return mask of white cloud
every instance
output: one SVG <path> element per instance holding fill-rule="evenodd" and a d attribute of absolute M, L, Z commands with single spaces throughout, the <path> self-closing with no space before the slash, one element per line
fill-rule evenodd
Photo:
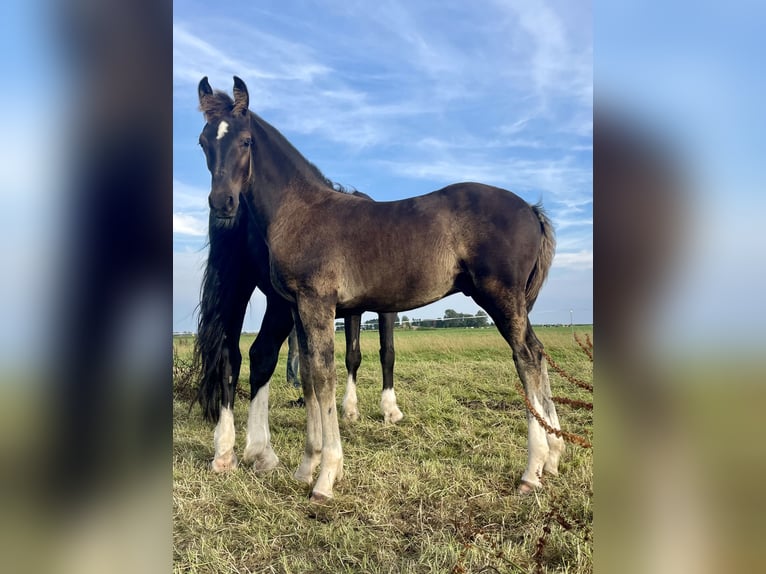
<path fill-rule="evenodd" d="M 379 163 L 397 175 L 446 183 L 462 181 L 478 181 L 507 188 L 513 191 L 522 190 L 534 190 L 538 193 L 552 194 L 557 201 L 559 196 L 572 201 L 575 196 L 578 202 L 584 202 L 586 197 L 591 197 L 591 171 L 585 167 L 578 165 L 569 158 L 532 160 L 524 159 L 502 159 L 495 157 L 485 156 L 480 158 L 463 157 L 459 159 L 446 157 L 430 160 L 425 158 L 419 161 L 388 161 Z"/>
<path fill-rule="evenodd" d="M 186 184 L 174 178 L 173 183 L 173 234 L 192 237 L 206 237 L 208 224 L 207 191 L 197 187 Z"/>
<path fill-rule="evenodd" d="M 593 225 L 593 218 L 577 219 L 563 219 L 560 217 L 558 217 L 555 223 L 556 231 L 559 232 L 564 229 L 572 227 L 585 227 L 583 226 L 592 227 Z"/>
<path fill-rule="evenodd" d="M 506 93 L 505 100 L 485 104 L 488 117 L 501 112 L 498 123 L 510 135 L 526 130 L 528 122 L 542 113 L 549 123 L 575 135 L 584 135 L 582 121 L 570 126 L 571 120 L 552 114 L 548 101 L 554 96 L 572 104 L 572 90 L 590 89 L 592 73 L 589 42 L 579 46 L 555 9 L 535 3 L 500 3 L 478 16 L 473 8 L 388 2 L 372 7 L 365 3 L 346 2 L 326 7 L 338 17 L 365 32 L 338 36 L 317 27 L 306 27 L 305 36 L 280 36 L 267 22 L 284 26 L 289 16 L 259 13 L 259 19 L 207 19 L 203 27 L 192 20 L 174 23 L 174 79 L 195 85 L 203 75 L 209 76 L 214 87 L 230 89 L 232 73 L 249 80 L 253 108 L 274 118 L 275 125 L 288 132 L 314 134 L 357 150 L 376 145 L 395 145 L 412 138 L 410 122 L 401 119 L 460 113 L 456 106 L 479 106 L 488 94 Z M 535 148 L 546 146 L 535 138 L 523 138 L 505 145 Z M 591 92 L 579 102 L 585 118 L 591 115 Z M 454 137 L 462 141 L 473 133 L 463 125 Z M 431 134 L 439 125 L 425 121 L 423 127 Z M 184 97 L 194 98 L 194 90 L 183 90 Z M 508 100 L 513 101 L 512 112 L 505 107 Z"/>
<path fill-rule="evenodd" d="M 512 27 L 517 29 L 530 42 L 518 42 L 518 51 L 527 56 L 525 69 L 541 99 L 540 103 L 545 109 L 548 105 L 550 98 L 564 96 L 571 100 L 572 94 L 584 107 L 590 107 L 592 100 L 592 42 L 589 37 L 583 40 L 577 29 L 590 27 L 590 13 L 586 10 L 579 13 L 564 5 L 558 3 L 554 9 L 551 5 L 556 3 L 540 1 L 504 1 L 496 2 L 498 8 L 507 13 Z"/>
<path fill-rule="evenodd" d="M 207 222 L 191 215 L 179 213 L 173 213 L 173 233 L 176 234 L 203 237 L 207 235 Z"/>
<path fill-rule="evenodd" d="M 588 270 L 593 268 L 593 252 L 584 250 L 577 252 L 563 252 L 557 251 L 555 255 L 553 265 L 559 268 L 568 268 L 578 270 Z"/>
<path fill-rule="evenodd" d="M 174 81 L 196 85 L 203 76 L 208 76 L 214 87 L 217 82 L 226 81 L 226 87 L 230 88 L 233 74 L 253 81 L 249 87 L 252 101 L 273 101 L 264 89 L 264 85 L 276 81 L 297 81 L 310 83 L 320 76 L 328 74 L 331 70 L 313 57 L 310 49 L 300 43 L 288 41 L 235 20 L 221 20 L 215 23 L 206 22 L 204 35 L 192 30 L 204 28 L 188 23 L 173 22 L 173 71 Z M 196 98 L 195 92 L 183 92 L 188 99 Z M 253 57 L 253 45 L 258 45 L 258 58 Z M 216 46 L 227 46 L 225 51 Z"/>
<path fill-rule="evenodd" d="M 190 211 L 198 212 L 207 211 L 208 207 L 207 197 L 208 195 L 208 190 L 195 186 L 184 183 L 174 178 L 173 183 L 173 205 L 175 210 L 183 212 Z"/>
<path fill-rule="evenodd" d="M 203 269 L 207 253 L 200 251 L 173 252 L 173 331 L 191 330 L 195 329 L 195 310 L 199 300 Z"/>

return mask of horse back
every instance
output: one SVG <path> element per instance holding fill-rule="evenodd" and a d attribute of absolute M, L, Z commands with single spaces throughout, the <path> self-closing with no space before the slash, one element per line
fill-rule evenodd
<path fill-rule="evenodd" d="M 280 289 L 288 294 L 309 289 L 316 292 L 337 295 L 339 309 L 364 309 L 384 312 L 418 307 L 437 300 L 450 293 L 465 289 L 459 279 L 463 275 L 472 278 L 479 275 L 500 274 L 508 277 L 507 281 L 525 282 L 534 264 L 540 240 L 540 224 L 530 206 L 515 194 L 499 188 L 476 183 L 459 183 L 422 196 L 391 202 L 373 202 L 333 192 L 322 196 L 308 207 L 298 206 L 290 217 L 283 217 L 270 242 L 273 251 L 272 276 Z M 528 256 L 518 253 L 518 247 L 529 252 Z"/>

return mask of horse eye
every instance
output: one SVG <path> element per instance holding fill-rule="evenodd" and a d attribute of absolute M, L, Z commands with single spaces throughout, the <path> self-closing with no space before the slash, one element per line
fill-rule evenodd
<path fill-rule="evenodd" d="M 249 147 L 251 146 L 253 142 L 252 138 L 249 137 L 244 139 L 243 138 L 242 145 L 245 147 Z"/>

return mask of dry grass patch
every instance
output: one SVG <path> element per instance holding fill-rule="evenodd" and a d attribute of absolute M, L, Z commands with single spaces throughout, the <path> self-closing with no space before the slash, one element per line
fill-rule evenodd
<path fill-rule="evenodd" d="M 281 466 L 267 475 L 257 475 L 244 466 L 229 474 L 217 475 L 206 470 L 212 454 L 212 426 L 202 422 L 197 409 L 188 412 L 188 403 L 178 399 L 174 406 L 174 555 L 176 572 L 374 572 L 561 572 L 584 573 L 592 571 L 592 451 L 568 445 L 558 476 L 546 478 L 546 489 L 523 498 L 514 492 L 526 464 L 526 420 L 523 401 L 513 388 L 515 373 L 509 348 L 494 330 L 396 331 L 396 393 L 405 418 L 397 425 L 384 425 L 379 411 L 380 383 L 376 332 L 363 333 L 361 347 L 364 354 L 358 389 L 361 418 L 357 423 L 341 423 L 346 477 L 335 486 L 336 499 L 324 507 L 308 503 L 308 488 L 290 477 L 301 459 L 305 429 L 305 411 L 287 406 L 297 395 L 285 382 L 285 350 L 271 384 L 271 422 L 273 447 L 281 459 Z M 578 377 L 592 382 L 592 363 L 574 342 L 568 329 L 537 329 L 553 359 Z M 593 413 L 560 405 L 559 414 L 566 431 L 590 435 Z M 551 373 L 554 394 L 590 401 L 593 397 Z M 235 409 L 238 454 L 243 452 L 247 402 L 239 400 Z M 345 381 L 342 334 L 336 341 L 339 382 Z M 245 336 L 241 344 L 245 351 L 253 338 Z M 248 368 L 243 364 L 242 380 L 247 384 Z M 190 347 L 178 346 L 179 355 Z"/>

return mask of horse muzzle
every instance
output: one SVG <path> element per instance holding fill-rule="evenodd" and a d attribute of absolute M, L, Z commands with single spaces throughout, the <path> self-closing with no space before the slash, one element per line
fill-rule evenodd
<path fill-rule="evenodd" d="M 237 197 L 231 192 L 214 192 L 209 195 L 208 200 L 211 214 L 218 218 L 225 219 L 232 218 L 236 215 L 239 203 Z"/>

